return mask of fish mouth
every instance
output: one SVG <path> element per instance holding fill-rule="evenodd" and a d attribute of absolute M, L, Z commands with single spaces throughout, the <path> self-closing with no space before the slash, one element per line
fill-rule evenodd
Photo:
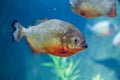
<path fill-rule="evenodd" d="M 88 47 L 89 46 L 85 43 L 81 43 L 83 44 L 80 44 L 80 47 L 84 49 Z"/>

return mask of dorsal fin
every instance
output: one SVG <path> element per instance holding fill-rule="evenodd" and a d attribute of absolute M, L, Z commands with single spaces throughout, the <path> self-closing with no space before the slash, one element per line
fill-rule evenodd
<path fill-rule="evenodd" d="M 37 25 L 45 21 L 50 20 L 47 18 L 43 18 L 45 19 L 39 19 L 35 21 L 34 25 Z"/>

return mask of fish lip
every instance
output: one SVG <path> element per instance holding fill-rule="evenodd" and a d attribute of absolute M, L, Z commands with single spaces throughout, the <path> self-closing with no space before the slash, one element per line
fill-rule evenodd
<path fill-rule="evenodd" d="M 89 47 L 88 46 L 86 43 L 82 43 L 81 45 L 80 43 L 80 47 L 85 48 Z"/>

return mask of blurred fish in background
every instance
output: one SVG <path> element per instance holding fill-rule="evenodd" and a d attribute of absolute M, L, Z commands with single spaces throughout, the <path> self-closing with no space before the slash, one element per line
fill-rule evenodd
<path fill-rule="evenodd" d="M 117 25 L 115 23 L 105 20 L 107 21 L 98 21 L 96 24 L 95 22 L 93 26 L 89 26 L 91 25 L 87 24 L 88 29 L 94 33 L 97 37 L 101 37 L 110 35 L 111 34 L 115 31 L 117 30 Z"/>
<path fill-rule="evenodd" d="M 81 16 L 88 18 L 93 18 L 102 16 L 106 16 L 104 15 L 111 17 L 115 17 L 116 15 L 116 0 L 70 0 L 70 3 L 72 11 Z"/>
<path fill-rule="evenodd" d="M 120 46 L 120 32 L 116 34 L 113 40 L 113 45 L 117 47 L 118 46 Z"/>

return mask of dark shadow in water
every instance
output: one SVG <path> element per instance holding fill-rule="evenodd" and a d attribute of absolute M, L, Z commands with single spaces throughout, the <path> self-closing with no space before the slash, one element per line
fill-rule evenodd
<path fill-rule="evenodd" d="M 13 35 L 14 31 L 16 30 L 15 25 L 16 22 L 18 22 L 18 20 L 14 20 L 11 25 L 13 29 L 13 31 L 11 33 L 12 38 L 12 42 L 15 42 Z"/>
<path fill-rule="evenodd" d="M 120 80 L 120 65 L 119 61 L 113 58 L 109 58 L 101 60 L 93 59 L 92 59 L 94 62 L 102 65 L 110 69 L 111 71 L 112 69 L 115 73 L 116 78 L 119 80 Z"/>

